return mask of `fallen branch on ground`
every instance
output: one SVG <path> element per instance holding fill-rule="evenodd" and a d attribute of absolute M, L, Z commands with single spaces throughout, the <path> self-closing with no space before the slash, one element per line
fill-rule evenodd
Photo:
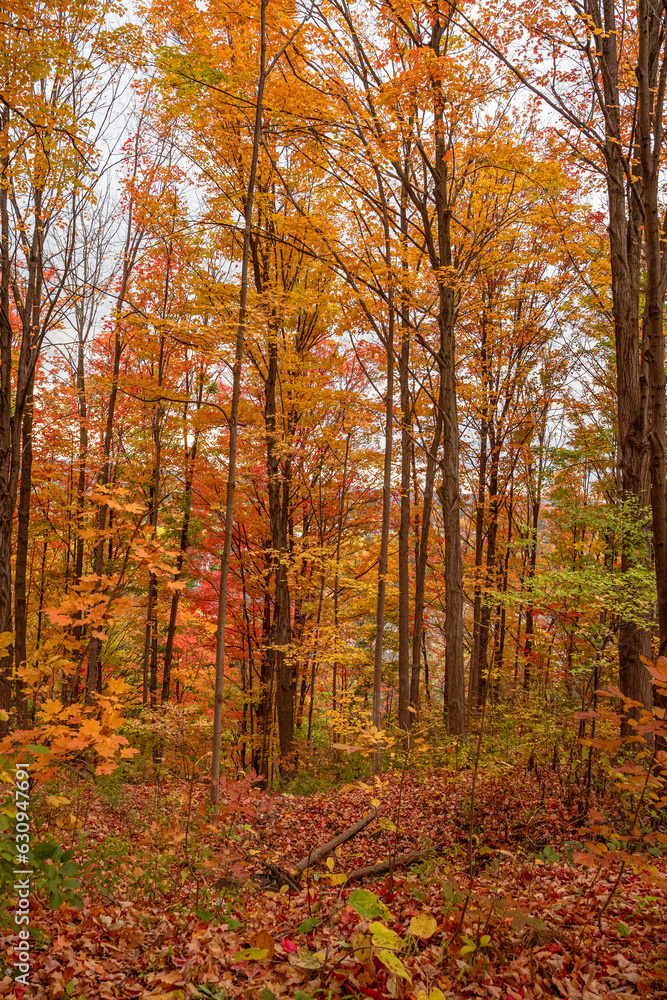
<path fill-rule="evenodd" d="M 345 885 L 368 878 L 387 873 L 398 868 L 403 868 L 426 858 L 434 855 L 435 851 L 432 847 L 428 849 L 415 851 L 368 866 L 350 873 L 347 877 Z"/>
<path fill-rule="evenodd" d="M 335 851 L 338 847 L 349 840 L 368 826 L 378 815 L 377 807 L 328 842 L 313 850 L 288 872 L 273 863 L 265 861 L 259 862 L 267 874 L 260 879 L 264 890 L 275 887 L 279 889 L 286 884 L 295 891 L 299 891 L 301 887 L 299 883 L 303 872 L 317 864 L 324 858 Z"/>
<path fill-rule="evenodd" d="M 308 868 L 312 867 L 325 857 L 334 852 L 336 848 L 346 842 L 360 832 L 376 818 L 378 814 L 377 807 L 367 814 L 340 834 L 320 847 L 312 851 L 295 866 L 295 871 L 301 874 Z"/>

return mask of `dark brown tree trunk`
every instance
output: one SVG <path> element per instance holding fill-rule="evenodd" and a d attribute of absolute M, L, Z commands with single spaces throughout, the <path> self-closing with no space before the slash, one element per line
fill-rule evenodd
<path fill-rule="evenodd" d="M 0 159 L 0 479 L 0 633 L 12 633 L 12 548 L 13 520 L 18 496 L 23 424 L 43 334 L 41 327 L 42 252 L 45 226 L 41 213 L 42 191 L 33 187 L 33 232 L 30 241 L 23 231 L 20 235 L 23 249 L 26 253 L 25 285 L 21 302 L 15 290 L 14 303 L 20 318 L 20 336 L 14 392 L 12 392 L 12 340 L 10 290 L 12 279 L 12 261 L 10 255 L 10 226 L 8 205 L 9 175 L 9 159 L 4 151 Z M 12 667 L 15 652 L 13 643 L 0 651 L 0 710 L 10 712 L 12 696 Z M 9 113 L 5 108 L 0 114 L 0 132 L 9 127 Z M 7 732 L 9 723 L 6 719 L 0 719 L 0 735 Z M 26 490 L 29 490 L 30 475 L 25 475 Z M 20 713 L 24 714 L 23 697 L 21 692 Z M 25 639 L 21 653 L 25 661 Z M 29 491 L 27 501 L 29 517 Z"/>
<path fill-rule="evenodd" d="M 634 502 L 640 510 L 649 504 L 649 476 L 645 421 L 645 402 L 640 369 L 639 318 L 640 227 L 642 220 L 635 187 L 630 184 L 626 203 L 626 177 L 623 160 L 623 139 L 620 116 L 618 29 L 614 5 L 605 0 L 604 4 L 592 3 L 590 12 L 600 33 L 596 37 L 604 95 L 606 127 L 605 155 L 609 224 L 613 312 L 616 352 L 618 444 L 623 495 L 623 500 Z M 651 705 L 651 690 L 648 673 L 640 659 L 650 654 L 648 631 L 633 621 L 623 621 L 620 626 L 618 643 L 620 687 L 624 694 L 647 705 Z M 631 552 L 626 541 L 622 554 L 622 570 L 626 572 L 646 557 L 641 553 Z"/>
<path fill-rule="evenodd" d="M 494 676 L 494 690 L 498 692 L 503 670 L 506 633 L 506 606 L 503 602 L 498 612 L 494 640 L 493 672 Z M 509 572 L 509 563 L 512 539 L 513 495 L 513 481 L 510 486 L 510 491 L 507 512 L 508 523 L 506 545 L 502 565 L 502 570 L 499 590 L 504 595 L 507 591 Z"/>
<path fill-rule="evenodd" d="M 447 724 L 450 734 L 465 735 L 465 681 L 463 655 L 463 578 L 460 527 L 459 462 L 459 437 L 456 386 L 454 320 L 454 292 L 451 286 L 439 284 L 440 376 L 443 387 L 443 453 L 440 465 L 443 478 L 439 493 L 442 508 L 445 545 L 445 663 L 447 682 Z M 436 138 L 437 171 L 436 176 L 436 208 L 439 220 L 439 240 L 442 269 L 451 268 L 450 211 L 447 199 L 447 166 L 444 143 L 440 131 L 443 127 L 441 117 Z"/>
<path fill-rule="evenodd" d="M 463 575 L 460 526 L 459 437 L 456 379 L 455 311 L 454 289 L 451 277 L 452 267 L 451 228 L 452 208 L 449 169 L 449 141 L 444 119 L 445 101 L 441 77 L 436 76 L 431 79 L 433 97 L 435 161 L 433 165 L 433 193 L 437 226 L 437 252 L 434 246 L 430 252 L 435 265 L 438 286 L 439 370 L 441 386 L 443 451 L 440 463 L 442 483 L 438 491 L 442 509 L 445 547 L 445 664 L 448 732 L 458 735 L 465 735 L 465 679 L 463 653 Z M 433 27 L 430 45 L 435 55 L 441 55 L 441 43 L 448 27 L 437 20 Z"/>
<path fill-rule="evenodd" d="M 529 694 L 531 679 L 531 668 L 533 652 L 534 620 L 534 609 L 531 602 L 530 591 L 536 572 L 538 523 L 541 501 L 539 494 L 535 494 L 531 502 L 529 498 L 529 515 L 527 525 L 528 540 L 527 577 L 529 595 L 527 601 L 525 613 L 526 620 L 524 646 L 523 690 Z"/>
<path fill-rule="evenodd" d="M 194 470 L 197 452 L 198 439 L 200 432 L 198 428 L 194 431 L 192 446 L 188 448 L 186 415 L 184 415 L 185 472 L 184 493 L 184 506 L 174 582 L 179 583 L 182 579 L 183 564 L 189 541 L 189 529 L 191 516 Z M 172 595 L 164 658 L 161 704 L 169 702 L 172 658 L 181 589 L 174 590 Z M 198 408 L 201 404 L 203 389 L 203 377 L 199 379 Z M 252 661 L 250 661 L 250 669 L 252 672 Z"/>
<path fill-rule="evenodd" d="M 666 421 L 664 307 L 665 292 L 664 233 L 660 213 L 659 171 L 663 140 L 663 108 L 667 70 L 664 52 L 660 63 L 667 17 L 663 5 L 656 0 L 639 0 L 638 11 L 639 48 L 637 70 L 637 124 L 643 215 L 643 232 L 646 262 L 646 285 L 642 342 L 644 362 L 648 377 L 648 439 L 650 447 L 650 479 L 654 565 L 656 578 L 659 637 L 659 650 L 662 655 L 667 648 L 667 476 L 665 464 L 665 425 Z"/>
<path fill-rule="evenodd" d="M 32 483 L 32 469 L 33 449 L 32 445 L 34 396 L 33 398 L 34 372 L 29 381 L 27 390 L 26 405 L 22 425 L 21 471 L 18 510 L 15 579 L 15 654 L 16 676 L 16 707 L 18 728 L 24 728 L 28 722 L 28 716 L 25 686 L 18 673 L 20 667 L 25 664 L 27 657 L 27 568 L 29 541 L 30 502 Z"/>
<path fill-rule="evenodd" d="M 272 623 L 267 653 L 272 663 L 272 672 L 276 679 L 276 709 L 282 768 L 289 769 L 289 759 L 293 748 L 294 726 L 294 708 L 296 684 L 293 665 L 286 649 L 292 640 L 291 623 L 291 602 L 287 567 L 289 498 L 291 475 L 291 462 L 289 457 L 281 464 L 280 430 L 278 426 L 276 395 L 278 372 L 278 353 L 277 330 L 269 323 L 268 368 L 265 386 L 265 415 L 267 479 L 272 546 L 272 565 L 274 581 L 274 597 Z"/>
<path fill-rule="evenodd" d="M 481 421 L 480 440 L 480 452 L 478 474 L 478 486 L 475 522 L 475 566 L 473 616 L 473 631 L 468 694 L 468 703 L 470 708 L 478 704 L 481 671 L 480 636 L 483 586 L 482 579 L 484 552 L 484 536 L 487 451 L 488 425 L 485 408 Z"/>
<path fill-rule="evenodd" d="M 419 684 L 422 647 L 425 640 L 424 627 L 425 593 L 426 572 L 428 563 L 429 539 L 436 474 L 438 466 L 438 454 L 442 432 L 444 405 L 444 384 L 441 383 L 438 404 L 436 409 L 434 433 L 427 454 L 427 458 L 422 505 L 421 530 L 415 541 L 415 595 L 412 652 L 412 664 L 410 702 L 417 711 L 419 708 Z"/>
<path fill-rule="evenodd" d="M 229 426 L 230 431 L 223 548 L 220 577 L 215 660 L 216 670 L 213 737 L 211 769 L 211 801 L 216 806 L 219 801 L 219 784 L 221 760 L 222 718 L 224 687 L 226 614 L 228 599 L 228 588 L 232 543 L 237 449 L 238 443 L 238 418 L 243 358 L 245 339 L 250 246 L 253 211 L 262 122 L 264 89 L 266 81 L 266 11 L 269 0 L 260 0 L 260 55 L 259 76 L 256 99 L 251 163 L 245 202 L 243 242 L 238 320 L 235 346 Z"/>
<path fill-rule="evenodd" d="M 0 192 L 0 633 L 12 632 L 11 540 L 14 510 L 12 464 L 12 329 L 10 319 L 10 270 L 8 194 L 9 188 L 9 159 L 4 151 L 1 159 Z M 11 708 L 11 677 L 13 650 L 9 647 L 0 653 L 0 710 L 8 713 Z M 0 112 L 0 132 L 4 132 L 9 126 L 9 112 L 3 108 Z M 8 730 L 8 722 L 0 719 L 0 736 Z"/>
<path fill-rule="evenodd" d="M 477 706 L 481 707 L 485 701 L 486 695 L 488 668 L 488 649 L 492 607 L 486 596 L 496 581 L 496 553 L 499 509 L 498 484 L 500 446 L 496 436 L 495 421 L 489 420 L 488 427 L 491 456 L 489 480 L 489 516 L 487 528 L 486 563 L 486 573 L 480 619 L 478 647 L 478 662 L 477 669 L 478 681 Z"/>
<path fill-rule="evenodd" d="M 398 358 L 401 420 L 401 494 L 398 542 L 398 577 L 399 597 L 398 630 L 398 727 L 408 731 L 412 723 L 411 707 L 416 710 L 419 702 L 418 679 L 416 704 L 410 705 L 411 684 L 410 661 L 410 490 L 412 439 L 411 430 L 412 418 L 409 380 L 410 346 L 408 291 L 404 286 L 401 303 L 401 338 Z M 405 259 L 405 248 L 407 241 L 407 194 L 403 184 L 401 200 L 401 232 L 403 244 L 403 271 L 407 266 Z"/>
<path fill-rule="evenodd" d="M 344 528 L 346 495 L 347 477 L 351 431 L 347 431 L 346 438 L 343 471 L 336 541 L 336 566 L 333 591 L 334 629 L 336 648 L 338 650 L 339 638 L 339 591 L 340 557 L 343 528 Z M 332 708 L 335 713 L 337 709 L 337 690 L 338 660 L 336 655 L 334 660 L 332 682 Z"/>

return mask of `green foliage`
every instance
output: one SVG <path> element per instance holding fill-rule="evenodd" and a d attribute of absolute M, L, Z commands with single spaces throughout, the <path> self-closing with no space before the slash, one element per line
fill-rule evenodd
<path fill-rule="evenodd" d="M 203 998 L 201 1000 L 227 1000 L 228 995 L 225 990 L 218 986 L 205 984 L 200 984 L 196 986 L 197 993 L 196 991 L 195 997 Z"/>
<path fill-rule="evenodd" d="M 378 917 L 382 917 L 385 919 L 391 919 L 391 914 L 386 906 L 374 893 L 369 890 L 363 889 L 358 889 L 350 892 L 348 899 L 348 905 L 353 909 L 361 916 L 366 919 L 372 919 Z"/>
<path fill-rule="evenodd" d="M 571 551 L 561 554 L 561 568 L 550 562 L 535 577 L 530 585 L 531 600 L 537 610 L 545 612 L 571 626 L 576 624 L 578 636 L 586 638 L 595 649 L 599 646 L 606 627 L 605 622 L 615 616 L 648 628 L 653 619 L 655 598 L 655 580 L 650 560 L 648 527 L 650 512 L 639 506 L 635 497 L 613 506 L 605 502 L 582 505 L 581 500 L 564 493 L 553 499 L 555 509 L 551 515 L 552 530 L 559 543 L 571 533 L 575 539 L 584 535 L 590 540 L 584 549 L 583 543 L 572 540 Z M 525 601 L 525 593 L 513 592 L 509 594 L 493 594 L 492 599 L 515 605 Z M 619 572 L 618 559 L 623 549 L 629 564 L 623 573 Z"/>
<path fill-rule="evenodd" d="M 80 907 L 84 904 L 79 894 L 80 882 L 76 877 L 79 873 L 79 866 L 73 859 L 73 851 L 65 849 L 52 838 L 48 837 L 31 844 L 25 868 L 30 871 L 30 892 L 47 898 L 49 908 L 56 910 L 64 901 L 75 907 Z M 14 820 L 8 808 L 0 813 L 0 927 L 8 927 L 14 924 L 14 884 L 23 876 L 14 872 L 17 868 L 14 841 Z"/>

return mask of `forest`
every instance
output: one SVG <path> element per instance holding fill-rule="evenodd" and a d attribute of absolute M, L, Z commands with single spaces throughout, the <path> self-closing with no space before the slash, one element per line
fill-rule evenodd
<path fill-rule="evenodd" d="M 664 319 L 667 278 L 667 4 L 662 0 L 94 0 L 8 0 L 0 13 L 0 997 L 187 1000 L 398 1000 L 667 998 L 667 390 Z"/>

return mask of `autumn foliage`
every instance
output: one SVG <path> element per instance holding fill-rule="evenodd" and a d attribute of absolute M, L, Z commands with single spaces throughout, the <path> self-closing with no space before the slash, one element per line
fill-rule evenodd
<path fill-rule="evenodd" d="M 667 9 L 656 3 L 413 2 L 150 0 L 131 10 L 112 2 L 12 1 L 0 18 L 0 778 L 7 793 L 0 814 L 0 997 L 311 998 L 315 1000 L 667 996 L 665 827 L 667 746 L 667 522 L 663 121 L 667 71 Z M 13 774 L 17 764 L 30 772 L 31 986 L 14 979 Z"/>

